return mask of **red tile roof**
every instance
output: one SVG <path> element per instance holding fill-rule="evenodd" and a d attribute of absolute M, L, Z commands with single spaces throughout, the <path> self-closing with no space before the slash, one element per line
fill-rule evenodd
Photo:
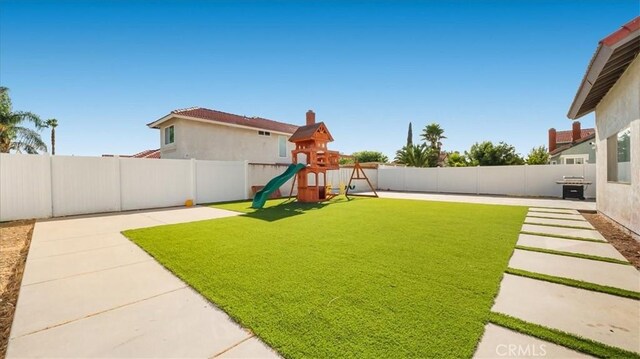
<path fill-rule="evenodd" d="M 181 109 L 172 111 L 167 117 L 171 115 L 183 116 L 218 122 L 219 122 L 265 130 L 270 131 L 274 131 L 291 134 L 297 130 L 298 126 L 286 123 L 271 120 L 259 117 L 248 117 L 200 107 L 192 107 L 194 108 Z M 151 125 L 159 121 L 155 121 L 147 125 Z"/>
<path fill-rule="evenodd" d="M 558 146 L 555 150 L 550 152 L 549 154 L 553 156 L 557 154 L 575 146 L 582 143 L 595 138 L 595 131 L 586 136 L 584 135 L 584 131 L 589 130 L 593 130 L 591 129 L 584 129 L 586 130 L 582 130 L 583 134 L 580 139 L 575 142 L 571 143 L 562 144 Z M 565 132 L 567 131 L 562 131 Z"/>
<path fill-rule="evenodd" d="M 130 157 L 137 158 L 148 158 L 159 159 L 160 157 L 160 149 L 154 149 L 152 150 L 146 150 L 133 155 Z"/>
<path fill-rule="evenodd" d="M 572 141 L 572 130 L 568 130 L 566 131 L 557 131 L 556 134 L 556 143 L 558 144 L 567 143 L 571 143 Z M 596 133 L 594 128 L 588 128 L 586 129 L 582 129 L 580 139 L 590 136 Z"/>

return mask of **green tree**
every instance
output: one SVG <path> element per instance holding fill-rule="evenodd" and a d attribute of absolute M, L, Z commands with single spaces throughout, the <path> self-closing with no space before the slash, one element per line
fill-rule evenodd
<path fill-rule="evenodd" d="M 403 164 L 410 167 L 430 167 L 433 156 L 434 150 L 425 144 L 423 143 L 414 145 L 406 146 L 396 152 L 395 162 L 399 164 Z"/>
<path fill-rule="evenodd" d="M 500 141 L 496 146 L 490 141 L 483 141 L 485 142 L 473 144 L 469 151 L 464 153 L 470 165 L 475 166 L 521 165 L 524 164 L 524 160 L 520 155 L 515 152 L 515 147 Z"/>
<path fill-rule="evenodd" d="M 11 151 L 22 152 L 33 154 L 47 150 L 46 144 L 42 140 L 38 131 L 46 126 L 39 117 L 33 113 L 24 111 L 13 112 L 8 88 L 4 87 L 0 87 L 0 152 L 7 153 Z M 30 122 L 35 126 L 36 130 L 24 126 L 25 122 Z"/>
<path fill-rule="evenodd" d="M 448 138 L 444 135 L 444 131 L 439 124 L 433 123 L 426 126 L 425 127 L 421 136 L 425 142 L 429 144 L 431 148 L 437 150 L 438 153 L 440 153 L 442 146 L 442 140 Z"/>
<path fill-rule="evenodd" d="M 464 167 L 468 166 L 468 163 L 466 158 L 465 155 L 461 154 L 457 151 L 453 152 L 448 153 L 447 163 L 449 167 Z"/>
<path fill-rule="evenodd" d="M 55 156 L 55 130 L 58 125 L 58 123 L 56 119 L 48 119 L 46 122 L 46 126 L 51 129 L 51 154 Z"/>
<path fill-rule="evenodd" d="M 431 150 L 429 154 L 429 167 L 436 167 L 438 164 L 441 152 L 442 146 L 442 140 L 447 138 L 444 135 L 444 131 L 438 123 L 433 123 L 426 126 L 425 127 L 421 136 L 424 141 L 428 144 Z"/>
<path fill-rule="evenodd" d="M 530 151 L 526 160 L 526 163 L 530 165 L 543 165 L 549 163 L 549 152 L 545 146 L 541 146 L 535 147 Z"/>
<path fill-rule="evenodd" d="M 413 145 L 413 137 L 412 128 L 412 124 L 411 122 L 409 123 L 407 139 L 406 145 L 409 146 Z"/>
<path fill-rule="evenodd" d="M 352 164 L 356 160 L 361 163 L 373 162 L 384 163 L 388 163 L 388 157 L 382 153 L 378 151 L 360 151 L 352 153 L 351 158 L 347 157 L 341 157 L 339 163 L 342 164 Z"/>

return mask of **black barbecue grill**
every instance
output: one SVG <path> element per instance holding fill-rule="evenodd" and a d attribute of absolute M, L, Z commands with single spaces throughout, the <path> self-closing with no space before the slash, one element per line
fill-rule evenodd
<path fill-rule="evenodd" d="M 557 184 L 562 184 L 562 199 L 571 198 L 576 198 L 581 200 L 585 200 L 584 193 L 587 186 L 593 182 L 589 181 L 585 181 L 583 176 L 563 176 L 563 180 L 556 181 Z"/>

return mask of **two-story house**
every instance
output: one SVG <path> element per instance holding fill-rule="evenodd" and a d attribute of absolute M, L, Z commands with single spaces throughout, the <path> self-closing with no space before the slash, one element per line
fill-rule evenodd
<path fill-rule="evenodd" d="M 163 117 L 146 125 L 151 128 L 160 130 L 160 157 L 164 159 L 186 159 L 193 158 L 201 160 L 225 160 L 229 161 L 246 160 L 253 163 L 263 163 L 267 164 L 282 163 L 291 163 L 291 151 L 295 146 L 287 139 L 297 130 L 298 126 L 258 117 L 249 117 L 198 107 L 184 109 L 175 110 Z"/>

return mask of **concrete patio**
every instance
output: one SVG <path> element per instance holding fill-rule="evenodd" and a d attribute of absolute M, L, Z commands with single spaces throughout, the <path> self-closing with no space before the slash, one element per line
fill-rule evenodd
<path fill-rule="evenodd" d="M 45 357 L 277 357 L 278 355 L 159 264 L 151 257 L 120 234 L 122 230 L 234 216 L 238 213 L 205 207 L 196 207 L 122 213 L 109 215 L 68 218 L 36 222 L 8 347 L 7 358 Z"/>

